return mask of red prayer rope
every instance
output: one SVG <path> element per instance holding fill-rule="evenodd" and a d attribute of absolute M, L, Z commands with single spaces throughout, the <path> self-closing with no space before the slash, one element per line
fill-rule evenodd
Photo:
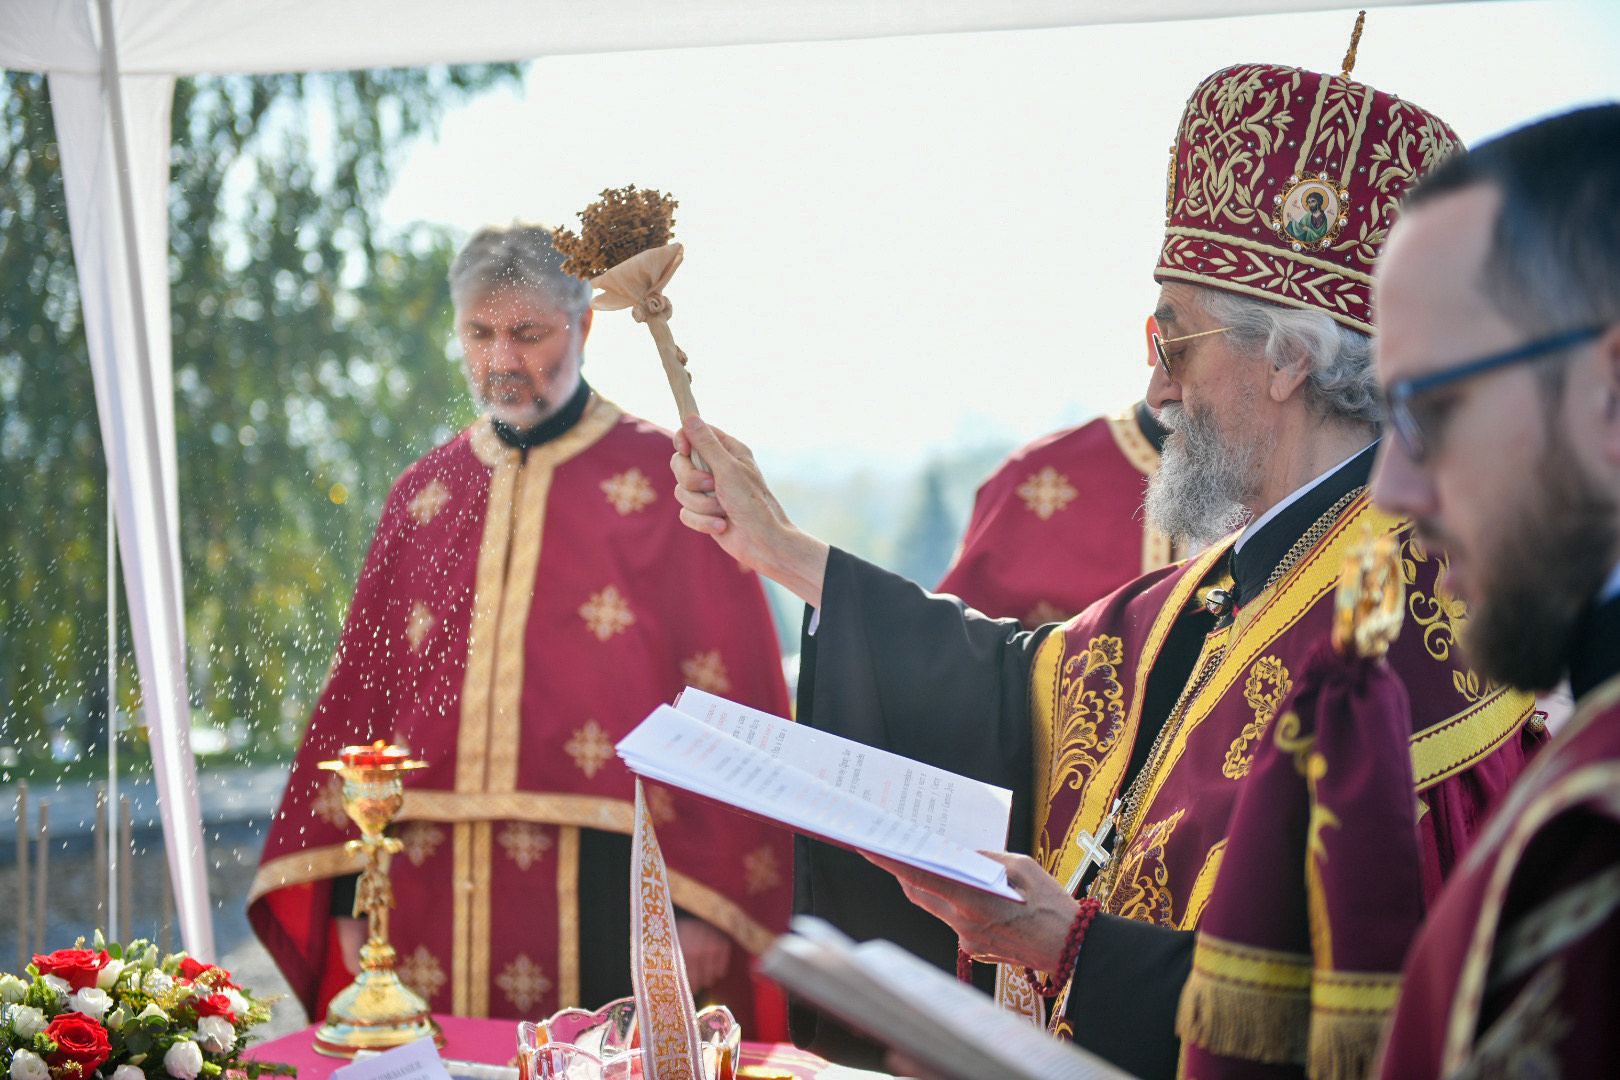
<path fill-rule="evenodd" d="M 1089 897 L 1080 900 L 1076 916 L 1070 928 L 1058 967 L 1044 983 L 1033 969 L 1026 968 L 1026 975 L 1034 991 L 1043 998 L 1052 998 L 1057 996 L 1072 977 L 1084 939 L 1101 905 L 1099 900 Z M 961 961 L 959 956 L 958 966 L 960 977 Z"/>

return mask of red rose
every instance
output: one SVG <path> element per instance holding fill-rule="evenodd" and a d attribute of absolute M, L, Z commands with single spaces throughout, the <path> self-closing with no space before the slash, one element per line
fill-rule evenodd
<path fill-rule="evenodd" d="M 199 1018 L 207 1016 L 223 1016 L 234 1023 L 236 1019 L 231 1010 L 231 1004 L 228 998 L 222 992 L 209 995 L 196 997 L 191 1003 L 192 1007 Z"/>
<path fill-rule="evenodd" d="M 73 990 L 96 987 L 98 973 L 111 959 L 105 951 L 81 949 L 62 949 L 45 956 L 35 955 L 32 961 L 42 975 L 54 975 L 67 981 Z"/>
<path fill-rule="evenodd" d="M 57 1049 L 45 1057 L 54 1073 L 60 1068 L 68 1075 L 88 1077 L 107 1060 L 110 1053 L 110 1044 L 106 1030 L 99 1022 L 80 1012 L 65 1012 L 53 1018 L 44 1030 L 44 1035 L 56 1044 Z"/>
<path fill-rule="evenodd" d="M 239 989 L 231 980 L 231 975 L 229 971 L 210 964 L 202 963 L 188 956 L 181 961 L 179 973 L 183 978 L 194 982 L 206 972 L 217 972 L 206 981 L 211 985 Z"/>

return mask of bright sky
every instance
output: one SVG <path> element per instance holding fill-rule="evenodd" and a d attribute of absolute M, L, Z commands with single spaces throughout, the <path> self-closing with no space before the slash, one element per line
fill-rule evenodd
<path fill-rule="evenodd" d="M 1202 76 L 1237 61 L 1270 61 L 1330 70 L 1341 60 L 1354 18 L 1354 12 L 894 39 L 547 58 L 533 64 L 524 92 L 490 95 L 447 117 L 438 139 L 415 148 L 384 211 L 390 222 L 435 221 L 463 230 L 518 217 L 571 224 L 601 188 L 634 183 L 675 194 L 686 261 L 667 290 L 704 415 L 752 443 L 766 467 L 911 467 L 931 454 L 995 439 L 1020 442 L 1133 401 L 1147 382 L 1141 324 L 1153 305 L 1168 152 L 1185 99 Z M 1620 96 L 1620 5 L 1611 0 L 1534 0 L 1372 10 L 1354 75 L 1435 110 L 1471 142 L 1548 112 Z M 611 399 L 669 426 L 675 413 L 649 334 L 624 312 L 602 312 L 587 351 L 587 377 Z"/>

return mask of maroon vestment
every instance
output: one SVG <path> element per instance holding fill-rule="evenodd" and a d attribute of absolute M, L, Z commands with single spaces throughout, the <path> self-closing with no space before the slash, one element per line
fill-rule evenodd
<path fill-rule="evenodd" d="M 391 871 L 397 904 L 390 928 L 402 975 L 440 1013 L 538 1018 L 566 1005 L 600 1006 L 580 998 L 602 964 L 621 968 L 628 993 L 629 833 L 633 824 L 634 782 L 612 745 L 655 706 L 692 684 L 781 715 L 788 709 L 777 644 L 762 587 L 708 539 L 681 527 L 666 488 L 670 435 L 594 398 L 577 424 L 556 439 L 525 450 L 504 443 L 487 417 L 408 468 L 395 484 L 361 575 L 330 677 L 295 763 L 249 899 L 252 922 L 312 1015 L 333 990 L 330 915 L 332 879 L 357 868 L 341 844 L 358 833 L 345 819 L 332 774 L 315 769 L 344 745 L 384 738 L 402 743 L 430 767 L 411 774 L 394 832 L 405 844 Z M 668 859 L 674 903 L 729 933 L 740 946 L 721 1000 L 747 1014 L 751 992 L 746 961 L 785 926 L 789 897 L 789 835 L 652 785 L 647 792 Z M 622 923 L 600 912 L 623 909 Z"/>
<path fill-rule="evenodd" d="M 1028 628 L 1070 618 L 1119 586 L 1172 561 L 1169 539 L 1146 523 L 1142 511 L 1146 480 L 1158 469 L 1159 451 L 1145 434 L 1134 410 L 1045 436 L 1013 454 L 980 486 L 962 544 L 937 591 L 957 595 L 973 608 L 995 617 L 1017 618 Z"/>
<path fill-rule="evenodd" d="M 1382 1056 L 1382 1080 L 1434 1080 L 1455 1077 L 1609 1078 L 1620 1069 L 1620 676 L 1581 696 L 1574 717 L 1540 755 L 1489 821 L 1472 851 L 1430 912 L 1409 957 L 1404 982 Z"/>

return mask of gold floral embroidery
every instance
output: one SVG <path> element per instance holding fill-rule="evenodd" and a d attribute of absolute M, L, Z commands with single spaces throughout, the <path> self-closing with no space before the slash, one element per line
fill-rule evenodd
<path fill-rule="evenodd" d="M 412 653 L 419 653 L 435 625 L 436 619 L 430 609 L 420 600 L 413 604 L 408 617 L 405 633 Z"/>
<path fill-rule="evenodd" d="M 636 619 L 625 599 L 615 586 L 609 585 L 600 592 L 591 596 L 587 602 L 578 609 L 578 613 L 599 641 L 606 641 L 635 623 Z"/>
<path fill-rule="evenodd" d="M 1185 810 L 1178 810 L 1170 818 L 1150 824 L 1131 843 L 1125 855 L 1115 888 L 1107 903 L 1107 910 L 1122 917 L 1164 925 L 1173 925 L 1173 896 L 1168 887 L 1168 871 L 1165 861 L 1165 849 Z"/>
<path fill-rule="evenodd" d="M 682 677 L 688 685 L 716 694 L 723 695 L 730 692 L 731 686 L 726 666 L 719 650 L 708 650 L 680 662 Z"/>
<path fill-rule="evenodd" d="M 764 846 L 746 854 L 743 859 L 743 868 L 747 891 L 750 896 L 775 888 L 783 882 L 775 853 L 770 847 Z"/>
<path fill-rule="evenodd" d="M 596 721 L 589 719 L 582 728 L 576 730 L 564 748 L 587 778 L 593 778 L 605 762 L 614 756 L 613 745 Z"/>
<path fill-rule="evenodd" d="M 403 846 L 402 852 L 414 866 L 420 867 L 433 855 L 446 838 L 444 831 L 430 821 L 415 821 L 404 825 L 399 838 Z"/>
<path fill-rule="evenodd" d="M 1239 779 L 1247 775 L 1254 756 L 1248 752 L 1249 744 L 1263 733 L 1292 687 L 1291 679 L 1286 668 L 1276 656 L 1268 656 L 1260 659 L 1251 668 L 1244 688 L 1244 698 L 1253 710 L 1254 720 L 1245 726 L 1231 744 L 1222 766 L 1222 775 L 1230 779 Z"/>
<path fill-rule="evenodd" d="M 1079 789 L 1097 763 L 1119 737 L 1124 718 L 1123 689 L 1117 674 L 1123 659 L 1123 641 L 1118 637 L 1102 635 L 1090 640 L 1087 650 L 1065 661 L 1059 692 L 1061 716 L 1058 744 L 1061 749 L 1055 773 L 1055 784 Z"/>
<path fill-rule="evenodd" d="M 1051 466 L 1046 466 L 1037 473 L 1032 474 L 1016 490 L 1028 509 L 1044 521 L 1049 520 L 1053 515 L 1066 507 L 1078 494 L 1077 490 L 1070 484 L 1066 477 Z"/>
<path fill-rule="evenodd" d="M 600 483 L 600 488 L 616 511 L 623 516 L 642 510 L 656 499 L 655 493 L 647 478 L 636 468 L 632 468 Z"/>
<path fill-rule="evenodd" d="M 419 525 L 427 525 L 449 501 L 451 496 L 448 488 L 439 479 L 433 479 L 413 496 L 407 505 L 408 511 Z"/>
<path fill-rule="evenodd" d="M 537 824 L 522 822 L 510 822 L 497 838 L 508 856 L 521 870 L 526 871 L 547 851 L 553 846 L 553 840 L 543 827 Z"/>
<path fill-rule="evenodd" d="M 442 965 L 425 946 L 418 945 L 411 955 L 398 962 L 396 970 L 402 982 L 408 987 L 430 1003 L 448 981 Z"/>
<path fill-rule="evenodd" d="M 329 775 L 317 791 L 312 807 L 313 813 L 336 828 L 343 829 L 351 823 L 345 810 L 342 792 L 342 781 L 337 775 Z"/>
<path fill-rule="evenodd" d="M 1449 569 L 1449 560 L 1442 556 L 1433 556 L 1437 566 L 1432 597 L 1416 588 L 1419 565 L 1429 562 L 1431 556 L 1414 535 L 1403 541 L 1400 562 L 1408 593 L 1408 611 L 1416 625 L 1421 628 L 1424 648 L 1437 661 L 1451 660 L 1454 645 L 1459 641 L 1467 621 L 1466 605 L 1445 587 L 1445 579 Z M 1470 668 L 1451 673 L 1454 687 L 1467 702 L 1477 702 L 1496 693 L 1499 688 L 1494 681 L 1482 679 Z"/>
<path fill-rule="evenodd" d="M 544 975 L 543 970 L 525 954 L 519 954 L 496 978 L 495 983 L 519 1012 L 526 1012 L 541 1000 L 544 995 L 552 989 L 553 983 Z"/>

